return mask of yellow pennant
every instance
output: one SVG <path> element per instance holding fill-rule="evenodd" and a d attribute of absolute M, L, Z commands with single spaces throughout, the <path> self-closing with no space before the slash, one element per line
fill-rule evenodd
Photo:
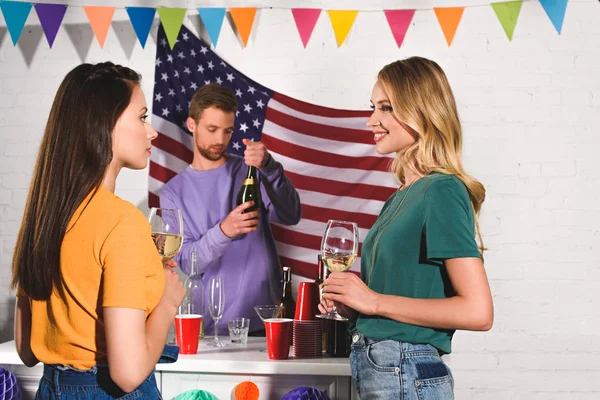
<path fill-rule="evenodd" d="M 327 12 L 331 21 L 332 25 L 336 38 L 338 46 L 339 47 L 343 44 L 356 18 L 358 11 L 356 10 L 328 10 Z"/>

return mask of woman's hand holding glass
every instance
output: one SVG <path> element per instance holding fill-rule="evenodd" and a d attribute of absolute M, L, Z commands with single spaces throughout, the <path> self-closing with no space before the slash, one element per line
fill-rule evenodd
<path fill-rule="evenodd" d="M 326 226 L 321 245 L 321 254 L 324 264 L 331 273 L 347 271 L 353 264 L 358 255 L 359 239 L 357 224 L 353 222 L 329 220 Z M 330 319 L 344 321 L 349 319 L 337 313 L 335 303 L 333 303 L 331 311 L 321 315 L 317 315 L 318 318 Z"/>
<path fill-rule="evenodd" d="M 380 299 L 379 295 L 368 287 L 357 275 L 350 273 L 332 272 L 324 283 L 324 293 L 323 298 L 319 306 L 319 310 L 324 313 L 331 312 L 335 306 L 341 316 L 354 320 L 358 313 L 366 315 L 376 315 L 378 306 Z"/>
<path fill-rule="evenodd" d="M 162 296 L 160 302 L 164 302 L 165 306 L 166 306 L 174 310 L 174 315 L 184 298 L 186 291 L 183 285 L 176 272 L 169 269 L 164 269 L 165 279 L 165 284 Z"/>

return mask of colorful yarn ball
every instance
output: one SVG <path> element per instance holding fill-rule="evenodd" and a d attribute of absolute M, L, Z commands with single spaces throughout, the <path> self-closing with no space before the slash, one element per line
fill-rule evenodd
<path fill-rule="evenodd" d="M 259 390 L 256 384 L 252 382 L 248 381 L 244 381 L 237 385 L 234 390 L 233 396 L 234 400 L 259 400 Z"/>
<path fill-rule="evenodd" d="M 0 367 L 0 400 L 20 400 L 22 397 L 22 393 L 19 385 L 17 380 L 15 376 L 12 372 Z"/>

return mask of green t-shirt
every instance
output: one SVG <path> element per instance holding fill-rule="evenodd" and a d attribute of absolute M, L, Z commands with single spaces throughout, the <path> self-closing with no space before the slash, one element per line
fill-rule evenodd
<path fill-rule="evenodd" d="M 455 295 L 442 260 L 453 258 L 480 257 L 474 233 L 475 227 L 474 215 L 466 187 L 459 179 L 452 175 L 431 173 L 404 189 L 393 194 L 385 204 L 377 220 L 364 240 L 361 257 L 361 277 L 371 289 L 378 293 L 415 298 L 445 298 Z M 379 316 L 370 316 L 360 314 L 355 327 L 370 339 L 392 339 L 410 343 L 431 344 L 443 353 L 450 353 L 453 330 L 427 328 L 403 323 Z"/>

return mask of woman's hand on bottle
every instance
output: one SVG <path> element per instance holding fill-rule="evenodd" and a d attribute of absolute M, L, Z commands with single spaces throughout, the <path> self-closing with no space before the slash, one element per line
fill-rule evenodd
<path fill-rule="evenodd" d="M 246 147 L 244 154 L 244 158 L 246 165 L 251 166 L 258 168 L 262 168 L 266 165 L 269 160 L 270 156 L 266 147 L 261 141 L 254 142 L 247 139 L 243 139 L 243 143 Z"/>
<path fill-rule="evenodd" d="M 250 201 L 241 204 L 230 212 L 224 220 L 219 224 L 222 231 L 227 237 L 232 238 L 242 234 L 256 231 L 258 227 L 259 210 L 251 211 L 253 212 L 243 213 L 246 209 L 254 205 L 254 201 Z"/>
<path fill-rule="evenodd" d="M 176 272 L 170 269 L 164 269 L 165 279 L 165 284 L 163 294 L 160 301 L 165 303 L 168 307 L 178 308 L 180 305 L 186 293 L 186 291 L 183 285 Z"/>

